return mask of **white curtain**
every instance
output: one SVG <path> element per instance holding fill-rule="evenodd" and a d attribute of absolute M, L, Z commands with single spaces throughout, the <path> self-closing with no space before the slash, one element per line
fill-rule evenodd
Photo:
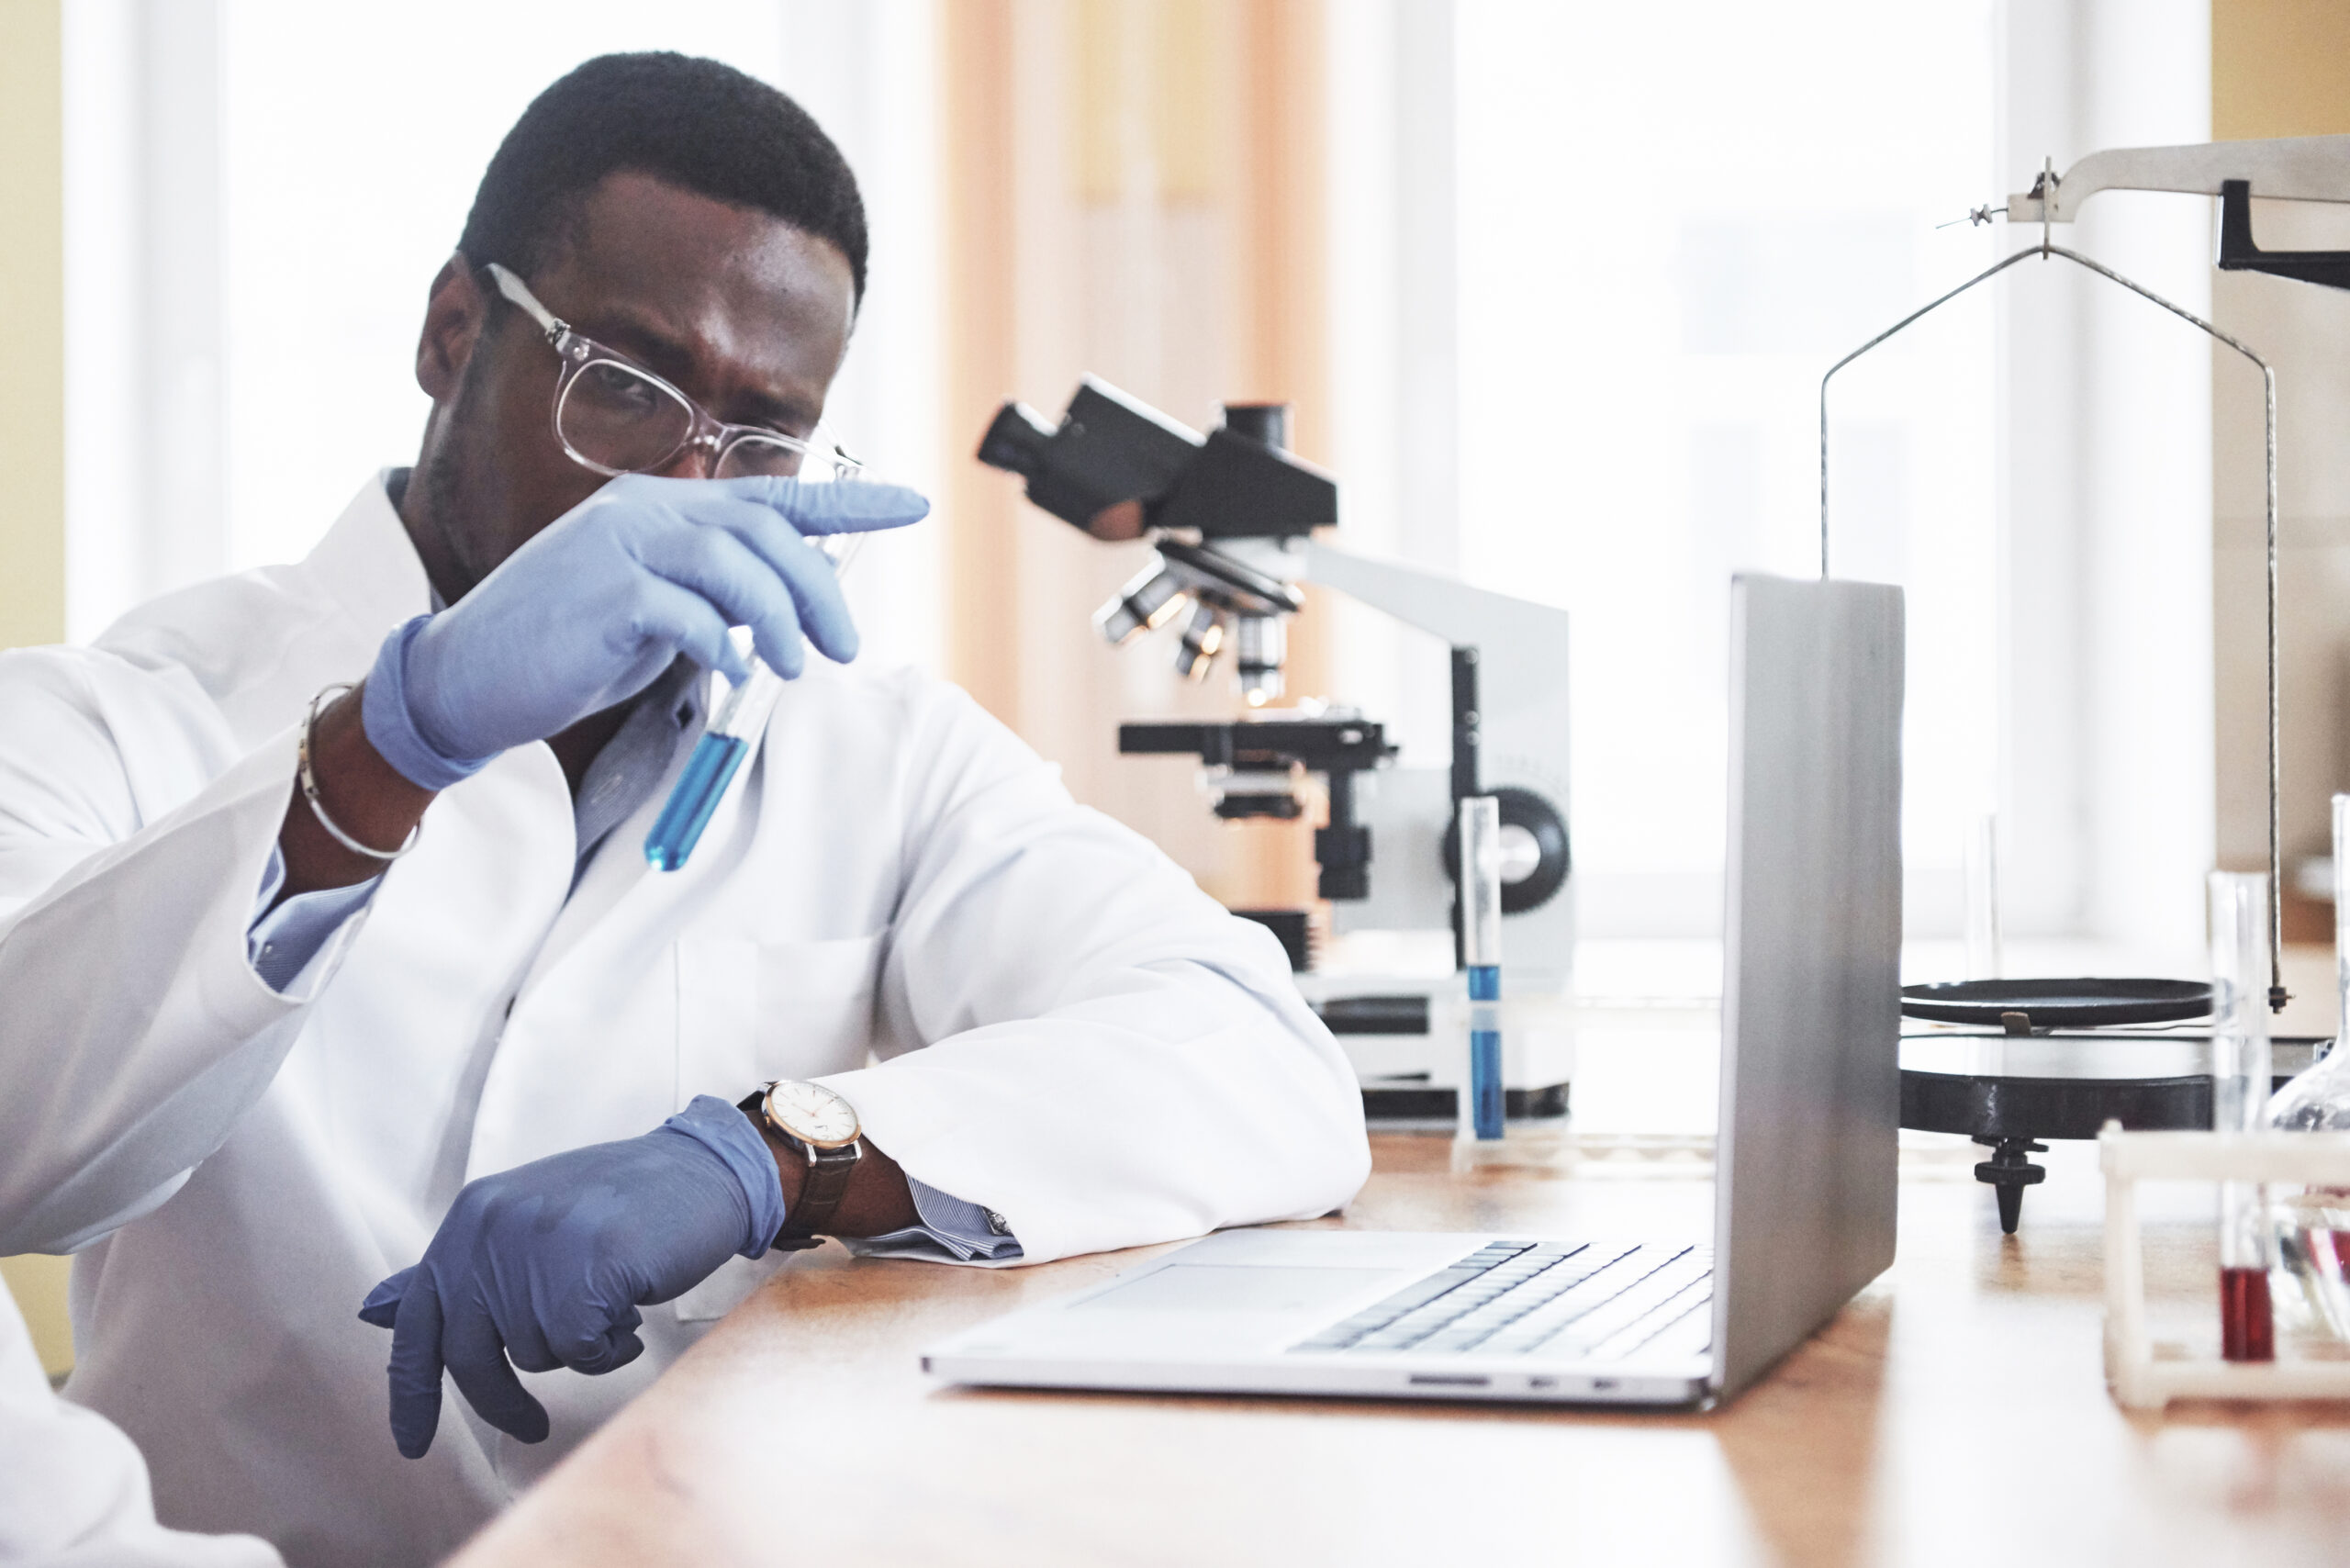
<path fill-rule="evenodd" d="M 2005 903 L 2009 928 L 2119 945 L 2138 958 L 2199 973 L 2204 874 L 2213 863 L 2211 542 L 2211 343 L 2187 325 L 2079 269 L 2054 262 L 2000 286 L 2001 735 Z M 2202 142 L 2210 138 L 2210 11 L 2199 0 L 2002 0 L 1998 193 L 2023 191 L 2046 159 L 2059 169 L 2103 147 Z M 2117 191 L 2098 196 L 2058 239 L 2208 318 L 2211 295 L 2212 203 L 2191 196 Z"/>
<path fill-rule="evenodd" d="M 2209 16 L 2194 0 L 1976 0 L 1930 7 L 1824 0 L 1762 8 L 1714 0 L 1665 8 L 1378 0 L 1333 9 L 1333 333 L 1346 539 L 1569 608 L 1575 617 L 1574 810 L 1583 931 L 1589 936 L 1702 935 L 1717 925 L 1723 814 L 1723 595 L 1733 570 L 1817 571 L 1818 376 L 1843 352 L 2030 237 L 1952 221 L 2101 146 L 2203 140 L 2209 133 Z M 1953 938 L 1960 932 L 1962 847 L 1971 823 L 1995 810 L 2003 823 L 2007 926 L 2017 936 L 2121 944 L 2191 960 L 2212 846 L 2209 350 L 2188 329 L 2109 286 L 2031 267 L 1969 297 L 1845 372 L 1832 394 L 1836 570 L 1905 585 L 1910 626 L 1905 828 L 1911 935 Z M 2103 196 L 2069 240 L 2197 309 L 2210 297 L 2207 204 L 2127 193 Z M 1337 667 L 1414 743 L 1442 746 L 1440 656 L 1358 611 L 1341 620 Z"/>

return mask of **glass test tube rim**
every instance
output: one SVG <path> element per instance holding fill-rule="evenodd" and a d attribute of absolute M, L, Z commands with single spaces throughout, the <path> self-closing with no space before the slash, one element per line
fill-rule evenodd
<path fill-rule="evenodd" d="M 754 648 L 744 651 L 749 671 L 741 682 L 729 681 L 727 692 L 715 706 L 704 734 L 742 739 L 745 712 L 756 713 L 756 705 L 751 700 L 755 693 L 762 694 L 780 679 Z M 806 542 L 828 558 L 837 577 L 845 577 L 867 535 L 856 532 L 809 536 Z"/>

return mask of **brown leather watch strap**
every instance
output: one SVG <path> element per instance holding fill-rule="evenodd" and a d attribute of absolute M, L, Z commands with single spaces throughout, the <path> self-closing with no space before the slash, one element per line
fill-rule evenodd
<path fill-rule="evenodd" d="M 822 1235 L 844 1198 L 863 1152 L 862 1139 L 838 1148 L 818 1149 L 778 1126 L 766 1113 L 767 1092 L 755 1091 L 737 1106 L 777 1142 L 808 1160 L 808 1168 L 797 1200 L 788 1207 L 786 1221 L 770 1244 L 775 1250 L 801 1250 L 822 1246 Z"/>
<path fill-rule="evenodd" d="M 798 1201 L 789 1209 L 786 1221 L 772 1245 L 778 1249 L 804 1249 L 821 1245 L 820 1232 L 826 1227 L 843 1198 L 863 1151 L 861 1140 L 839 1149 L 811 1151 L 810 1167 Z M 787 1145 L 805 1149 L 808 1146 L 788 1134 L 780 1135 Z"/>

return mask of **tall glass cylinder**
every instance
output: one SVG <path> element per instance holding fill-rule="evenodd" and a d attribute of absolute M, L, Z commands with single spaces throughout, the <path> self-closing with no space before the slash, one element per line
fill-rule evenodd
<path fill-rule="evenodd" d="M 2214 872 L 2210 880 L 2210 919 L 2214 992 L 2213 1069 L 2213 1129 L 2223 1134 L 2262 1129 L 2272 1083 L 2267 991 L 2267 879 L 2265 875 Z M 2268 1280 L 2276 1251 L 2266 1188 L 2252 1182 L 2224 1182 L 2221 1193 L 2220 1275 L 2223 1355 L 2232 1361 L 2261 1361 L 2274 1360 L 2274 1327 Z"/>
<path fill-rule="evenodd" d="M 1459 809 L 1462 956 L 1471 1005 L 1467 1083 L 1462 1096 L 1464 1130 L 1472 1137 L 1488 1142 L 1502 1139 L 1505 1133 L 1505 1097 L 1500 1016 L 1502 890 L 1502 856 L 1498 797 L 1473 796 L 1461 799 Z"/>
<path fill-rule="evenodd" d="M 1969 980 L 2001 979 L 2003 967 L 1999 912 L 1999 887 L 1998 863 L 1998 819 L 1995 813 L 1984 813 L 1971 822 L 1964 847 L 1964 923 L 1966 975 Z"/>

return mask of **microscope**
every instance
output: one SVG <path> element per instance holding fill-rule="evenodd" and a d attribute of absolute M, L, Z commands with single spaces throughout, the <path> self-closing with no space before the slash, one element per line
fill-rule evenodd
<path fill-rule="evenodd" d="M 1022 404 L 1006 403 L 983 437 L 979 460 L 1022 476 L 1032 503 L 1101 540 L 1150 542 L 1152 562 L 1096 612 L 1093 622 L 1113 646 L 1172 629 L 1177 676 L 1199 682 L 1227 649 L 1246 715 L 1225 722 L 1124 722 L 1118 735 L 1123 755 L 1197 756 L 1214 814 L 1226 821 L 1300 818 L 1306 777 L 1324 780 L 1328 819 L 1314 832 L 1318 896 L 1328 902 L 1334 946 L 1391 954 L 1376 967 L 1315 961 L 1304 911 L 1245 911 L 1281 936 L 1301 989 L 1347 1050 L 1361 1082 L 1367 1116 L 1383 1126 L 1453 1126 L 1465 1064 L 1456 869 L 1458 801 L 1472 795 L 1497 796 L 1503 827 L 1506 1115 L 1524 1120 L 1564 1117 L 1574 1056 L 1569 1004 L 1574 928 L 1568 818 L 1567 616 L 1562 610 L 1471 587 L 1437 572 L 1352 555 L 1314 537 L 1339 521 L 1336 481 L 1290 453 L 1286 404 L 1225 404 L 1221 426 L 1203 435 L 1097 379 L 1086 377 L 1057 426 Z M 1317 701 L 1268 710 L 1286 691 L 1286 619 L 1302 607 L 1301 582 L 1321 583 L 1440 640 L 1449 647 L 1451 718 L 1449 766 L 1402 768 L 1379 721 Z M 1427 950 L 1451 931 L 1452 964 L 1398 962 L 1391 955 Z"/>

